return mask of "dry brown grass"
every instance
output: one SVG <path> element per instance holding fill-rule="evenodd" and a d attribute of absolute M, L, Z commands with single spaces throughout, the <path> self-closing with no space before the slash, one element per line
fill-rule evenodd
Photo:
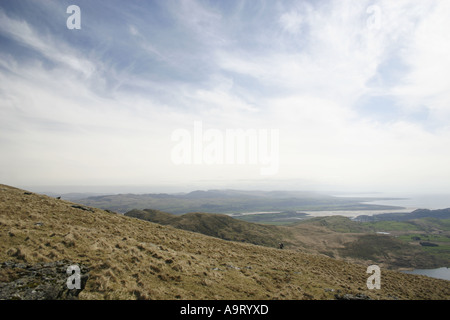
<path fill-rule="evenodd" d="M 382 270 L 381 290 L 368 290 L 366 286 L 366 266 L 354 264 L 318 255 L 303 253 L 291 250 L 281 250 L 248 244 L 226 241 L 95 209 L 93 212 L 72 208 L 73 203 L 35 194 L 27 195 L 21 190 L 0 184 L 0 261 L 13 260 L 34 263 L 65 259 L 90 266 L 90 278 L 85 289 L 80 295 L 81 299 L 286 299 L 333 299 L 336 292 L 357 294 L 362 293 L 374 299 L 450 299 L 449 282 L 446 281 Z"/>

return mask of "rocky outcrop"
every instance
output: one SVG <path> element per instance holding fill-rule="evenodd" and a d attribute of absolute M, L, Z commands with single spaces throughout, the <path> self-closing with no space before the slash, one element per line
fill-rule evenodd
<path fill-rule="evenodd" d="M 76 264 L 66 261 L 59 261 L 47 263 L 43 263 L 31 264 L 8 261 L 0 264 L 0 300 L 77 300 L 80 292 L 84 289 L 89 276 L 89 270 L 86 266 L 78 265 L 80 269 L 80 289 L 74 288 L 70 290 L 67 284 L 68 279 L 72 275 L 67 273 L 68 267 Z"/>
<path fill-rule="evenodd" d="M 335 295 L 335 299 L 340 300 L 372 300 L 371 298 L 364 294 L 360 293 L 353 295 L 355 294 L 342 294 L 338 293 L 336 294 Z"/>
<path fill-rule="evenodd" d="M 96 212 L 91 208 L 85 207 L 86 206 L 76 205 L 72 205 L 71 207 L 73 208 L 80 209 L 84 211 Z"/>

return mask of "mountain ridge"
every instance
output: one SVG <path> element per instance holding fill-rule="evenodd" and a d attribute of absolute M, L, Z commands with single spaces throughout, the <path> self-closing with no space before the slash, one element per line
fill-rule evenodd
<path fill-rule="evenodd" d="M 402 207 L 367 204 L 361 203 L 370 200 L 366 198 L 335 197 L 318 193 L 303 191 L 256 191 L 234 190 L 197 190 L 189 193 L 177 194 L 120 194 L 91 197 L 84 199 L 77 199 L 77 202 L 91 206 L 123 213 L 136 209 L 142 210 L 150 208 L 159 210 L 174 214 L 182 214 L 193 212 L 238 213 L 261 211 L 278 211 L 315 210 L 326 210 L 330 209 L 343 210 L 392 209 L 397 209 Z M 387 198 L 369 198 L 373 200 Z"/>

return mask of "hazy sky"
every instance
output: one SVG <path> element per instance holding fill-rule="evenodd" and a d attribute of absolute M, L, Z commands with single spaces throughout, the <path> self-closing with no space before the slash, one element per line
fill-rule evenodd
<path fill-rule="evenodd" d="M 391 1 L 274 1 L 194 1 L 121 1 L 54 1 L 0 0 L 0 183 L 18 186 L 78 185 L 146 185 L 187 189 L 221 187 L 279 189 L 311 189 L 450 192 L 450 1 Z M 259 152 L 255 163 L 210 163 L 204 158 L 194 164 L 196 146 L 204 150 L 214 142 L 214 151 L 230 152 L 217 140 L 231 130 L 251 130 L 260 133 L 258 143 L 275 152 L 276 170 L 268 175 L 261 174 L 264 160 Z M 181 140 L 173 140 L 175 132 L 191 133 L 192 163 L 177 164 L 173 154 Z M 80 29 L 68 29 L 66 8 L 75 3 L 81 10 Z M 195 139 L 195 123 L 213 135 Z M 277 140 L 263 139 L 262 133 L 277 131 Z"/>

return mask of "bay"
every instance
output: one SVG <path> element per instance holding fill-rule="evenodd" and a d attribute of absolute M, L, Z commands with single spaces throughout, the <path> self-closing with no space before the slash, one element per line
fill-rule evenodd
<path fill-rule="evenodd" d="M 442 279 L 446 280 L 450 280 L 450 268 L 444 267 L 440 267 L 442 268 L 430 269 L 418 269 L 406 271 L 402 271 L 402 272 L 410 274 L 423 275 L 428 276 L 434 278 Z"/>
<path fill-rule="evenodd" d="M 383 197 L 402 198 L 402 199 L 381 200 L 377 200 L 368 202 L 363 202 L 369 204 L 388 205 L 399 206 L 413 209 L 417 208 L 434 210 L 432 209 L 441 209 L 450 208 L 450 194 L 416 194 L 397 193 L 393 194 L 382 194 Z M 378 198 L 381 194 L 377 194 Z"/>

